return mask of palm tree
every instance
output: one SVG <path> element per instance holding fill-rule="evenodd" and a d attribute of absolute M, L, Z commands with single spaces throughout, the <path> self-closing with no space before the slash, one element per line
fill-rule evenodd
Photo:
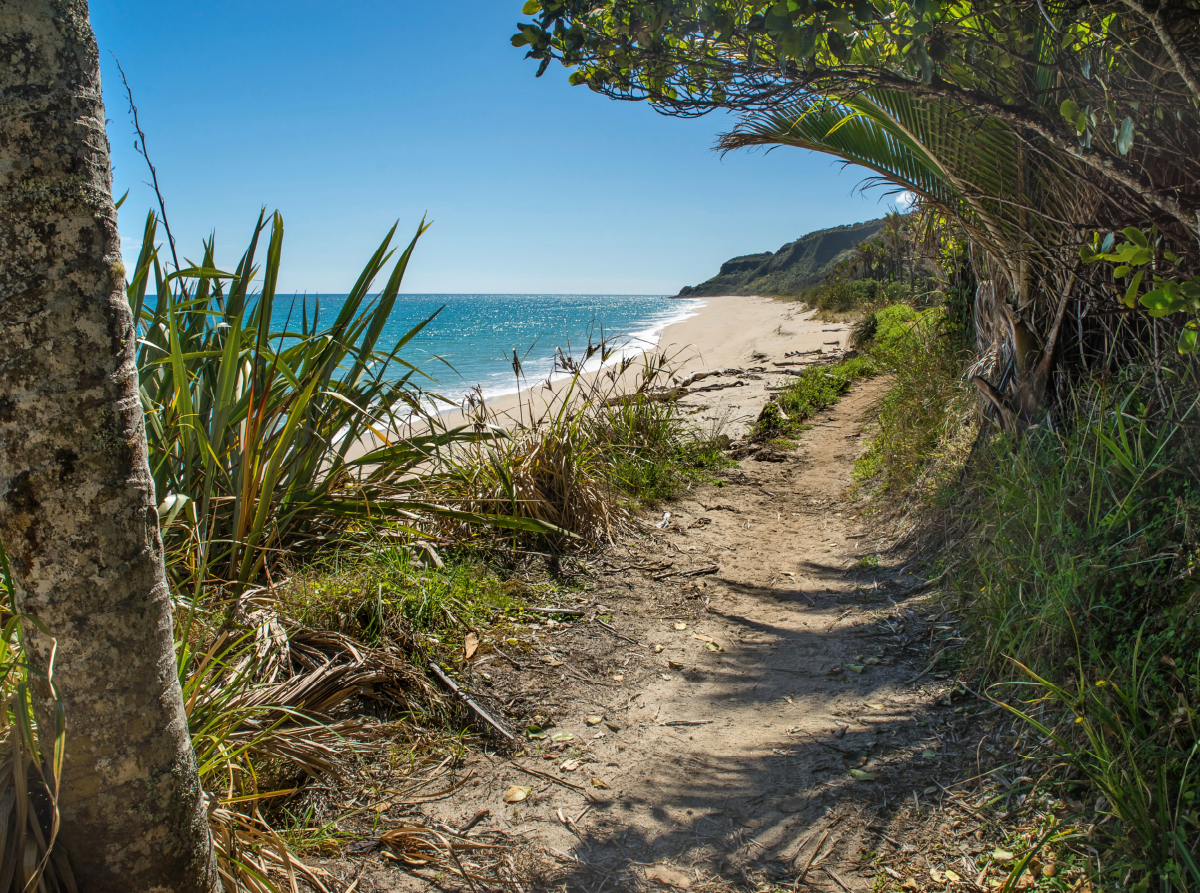
<path fill-rule="evenodd" d="M 1082 238 L 1083 226 L 1069 221 L 1093 221 L 1105 198 L 1072 178 L 1069 192 L 1061 170 L 1071 164 L 1070 158 L 1027 158 L 1023 145 L 1005 124 L 997 121 L 976 122 L 968 127 L 954 106 L 935 100 L 919 100 L 906 93 L 872 90 L 850 97 L 809 96 L 746 117 L 736 129 L 722 137 L 719 146 L 726 151 L 751 146 L 789 145 L 819 151 L 874 170 L 883 181 L 904 187 L 959 222 L 986 252 L 985 262 L 993 274 L 979 277 L 985 284 L 976 299 L 977 346 L 985 356 L 977 371 L 1013 380 L 1013 402 L 1028 416 L 1042 400 L 1065 302 L 1052 307 L 1036 300 L 1040 291 L 1063 294 L 1059 284 L 1039 290 L 1037 277 L 1062 276 L 1065 256 L 1077 263 L 1073 250 Z M 902 263 L 907 251 L 903 217 L 890 214 L 880 237 L 893 263 Z M 995 403 L 999 391 L 981 378 L 980 387 L 988 400 Z M 1011 295 L 1015 312 L 1004 310 Z M 1005 405 L 1001 414 L 1018 411 Z"/>
<path fill-rule="evenodd" d="M 24 641 L 37 678 L 34 700 L 48 788 L 57 786 L 58 846 L 64 845 L 80 887 L 92 893 L 153 889 L 173 893 L 211 893 L 220 887 L 176 669 L 172 617 L 134 357 L 135 329 L 125 293 L 95 40 L 83 0 L 54 4 L 24 0 L 3 0 L 0 4 L 0 42 L 9 61 L 0 72 L 0 445 L 0 536 L 9 556 L 16 611 L 24 617 Z M 5 746 L 15 748 L 12 726 Z"/>

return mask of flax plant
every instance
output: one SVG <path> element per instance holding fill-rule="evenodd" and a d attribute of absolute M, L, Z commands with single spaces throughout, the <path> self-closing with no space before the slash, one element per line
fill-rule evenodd
<path fill-rule="evenodd" d="M 284 235 L 282 217 L 260 215 L 248 248 L 231 274 L 217 269 L 212 238 L 204 243 L 202 261 L 169 273 L 161 266 L 154 242 L 158 220 L 151 212 L 127 294 L 139 325 L 138 361 L 151 464 L 174 583 L 199 598 L 207 584 L 228 584 L 234 594 L 269 575 L 287 553 L 383 523 L 415 539 L 430 535 L 432 517 L 542 531 L 534 520 L 458 511 L 437 501 L 439 486 L 452 469 L 444 460 L 452 445 L 494 439 L 495 430 L 445 427 L 426 407 L 440 398 L 424 389 L 434 381 L 400 354 L 434 317 L 421 321 L 391 346 L 380 341 L 417 241 L 429 226 L 423 221 L 406 247 L 393 246 L 395 227 L 384 238 L 330 322 L 317 300 L 294 303 L 287 327 L 273 327 Z M 370 291 L 389 263 L 393 264 L 381 291 Z M 265 258 L 258 262 L 262 236 L 267 235 Z M 156 298 L 146 297 L 149 283 L 156 285 Z"/>

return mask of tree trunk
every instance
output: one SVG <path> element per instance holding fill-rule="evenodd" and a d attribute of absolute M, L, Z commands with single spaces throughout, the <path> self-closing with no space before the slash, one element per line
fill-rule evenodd
<path fill-rule="evenodd" d="M 172 619 L 134 359 L 135 329 L 125 295 L 96 46 L 85 0 L 0 0 L 0 263 L 0 539 L 8 551 L 19 611 L 39 619 L 54 639 L 26 624 L 33 666 L 45 672 L 56 642 L 53 677 L 66 714 L 66 756 L 61 785 L 61 845 L 65 846 L 83 893 L 142 891 L 205 893 L 219 889 L 204 805 L 175 666 Z M 37 703 L 40 728 L 53 728 L 46 690 Z"/>

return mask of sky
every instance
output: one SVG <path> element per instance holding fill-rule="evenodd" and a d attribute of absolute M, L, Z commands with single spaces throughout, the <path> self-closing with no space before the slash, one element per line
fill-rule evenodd
<path fill-rule="evenodd" d="M 711 150 L 717 135 L 735 122 L 725 115 L 684 120 L 661 116 L 644 103 L 617 102 L 567 83 L 568 71 L 556 63 L 538 80 L 535 63 L 510 45 L 522 0 L 349 0 L 343 3 L 207 0 L 201 3 L 92 0 L 91 19 L 99 43 L 116 194 L 130 193 L 119 214 L 124 253 L 136 255 L 147 210 L 157 206 L 145 162 L 134 150 L 133 127 L 114 54 L 129 80 L 181 256 L 199 261 L 201 240 L 215 232 L 217 265 L 230 270 L 244 251 L 260 209 L 279 210 L 286 224 L 280 291 L 344 294 L 394 222 L 407 239 L 425 214 L 434 223 L 415 251 L 402 291 L 421 293 L 670 294 L 715 275 L 721 262 L 737 255 L 773 250 L 811 230 L 880 217 L 895 200 L 881 189 L 859 190 L 868 172 L 795 148 L 721 155 Z"/>

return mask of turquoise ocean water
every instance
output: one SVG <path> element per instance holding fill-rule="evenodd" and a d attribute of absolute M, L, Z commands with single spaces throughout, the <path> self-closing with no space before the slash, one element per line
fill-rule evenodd
<path fill-rule="evenodd" d="M 649 295 L 483 294 L 401 294 L 378 346 L 389 349 L 418 323 L 441 309 L 433 321 L 402 350 L 401 357 L 438 381 L 435 386 L 426 380 L 421 386 L 457 402 L 474 386 L 481 387 L 486 398 L 518 390 L 513 370 L 513 350 L 521 358 L 524 380 L 521 387 L 543 381 L 552 374 L 556 349 L 581 358 L 589 340 L 609 339 L 617 349 L 610 362 L 630 353 L 654 348 L 664 327 L 693 315 L 705 302 L 695 299 L 678 299 Z M 289 298 L 276 296 L 272 328 L 281 332 L 291 310 L 293 328 L 297 328 L 301 305 L 299 298 L 292 310 Z M 319 300 L 321 325 L 332 323 L 346 295 L 320 295 Z M 311 321 L 314 296 L 306 297 Z M 599 368 L 598 356 L 589 368 Z"/>

